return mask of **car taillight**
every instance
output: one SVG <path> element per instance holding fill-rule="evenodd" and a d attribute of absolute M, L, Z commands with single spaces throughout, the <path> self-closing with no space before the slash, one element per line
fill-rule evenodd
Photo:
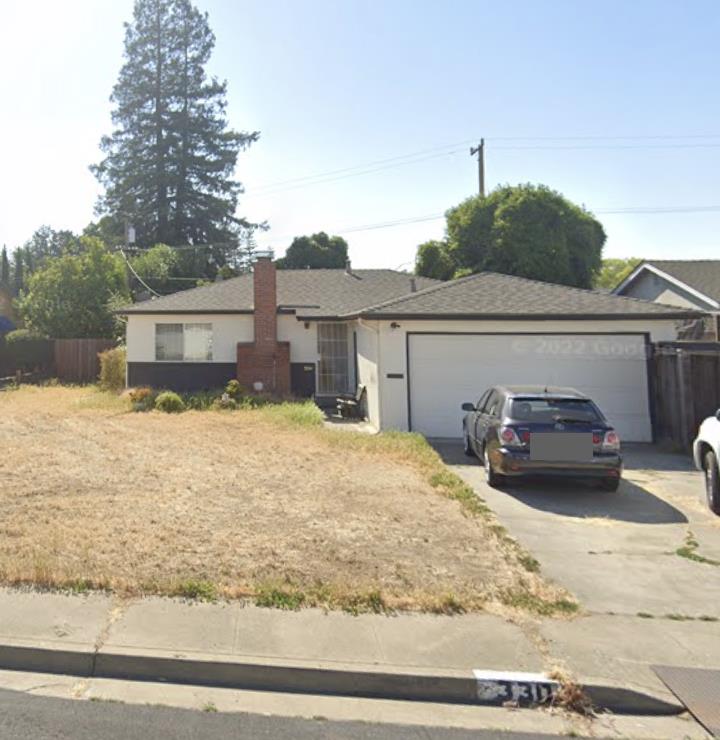
<path fill-rule="evenodd" d="M 614 430 L 610 430 L 605 433 L 602 445 L 604 449 L 613 450 L 618 450 L 620 447 L 620 439 L 618 434 Z"/>
<path fill-rule="evenodd" d="M 520 439 L 523 444 L 528 444 L 530 441 L 530 431 L 528 430 L 521 430 L 520 433 Z"/>
<path fill-rule="evenodd" d="M 520 441 L 515 431 L 510 427 L 502 427 L 500 430 L 500 438 L 503 443 L 510 445 L 520 445 Z"/>
<path fill-rule="evenodd" d="M 602 443 L 603 439 L 603 435 L 599 432 L 593 432 L 593 444 L 595 445 L 599 445 Z"/>

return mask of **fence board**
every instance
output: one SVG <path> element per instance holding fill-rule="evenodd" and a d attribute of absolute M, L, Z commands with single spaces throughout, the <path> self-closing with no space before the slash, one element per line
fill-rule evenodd
<path fill-rule="evenodd" d="M 54 350 L 55 374 L 63 382 L 78 383 L 82 384 L 95 382 L 98 377 L 100 368 L 98 354 L 115 346 L 113 340 L 92 338 L 85 338 L 81 339 L 54 339 Z"/>
<path fill-rule="evenodd" d="M 688 450 L 703 419 L 714 414 L 720 406 L 720 343 L 673 343 L 666 345 L 657 345 L 654 350 L 652 366 L 654 375 L 655 398 L 654 403 L 655 435 L 657 439 Z"/>

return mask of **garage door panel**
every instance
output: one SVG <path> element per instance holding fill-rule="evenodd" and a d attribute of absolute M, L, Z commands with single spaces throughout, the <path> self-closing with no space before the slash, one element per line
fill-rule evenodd
<path fill-rule="evenodd" d="M 413 429 L 429 436 L 444 437 L 460 437 L 463 412 L 459 406 L 466 401 L 477 402 L 483 391 L 493 385 L 557 385 L 574 387 L 594 399 L 622 437 L 629 441 L 651 441 L 645 340 L 643 335 L 613 335 L 599 337 L 592 335 L 539 335 L 530 337 L 525 335 L 409 334 L 408 339 L 411 425 Z"/>

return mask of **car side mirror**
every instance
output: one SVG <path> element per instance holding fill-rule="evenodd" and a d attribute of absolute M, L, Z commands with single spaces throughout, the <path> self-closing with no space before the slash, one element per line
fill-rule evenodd
<path fill-rule="evenodd" d="M 475 411 L 476 409 L 475 405 L 472 403 L 466 402 L 464 403 L 463 403 L 461 407 L 463 411 L 470 412 Z"/>

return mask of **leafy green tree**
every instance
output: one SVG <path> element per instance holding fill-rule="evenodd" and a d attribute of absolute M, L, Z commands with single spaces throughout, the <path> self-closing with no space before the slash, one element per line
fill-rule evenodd
<path fill-rule="evenodd" d="M 609 258 L 603 259 L 601 268 L 595 279 L 595 287 L 611 290 L 618 286 L 643 260 L 632 257 L 630 258 Z"/>
<path fill-rule="evenodd" d="M 35 272 L 29 279 L 25 290 L 18 301 L 18 308 L 27 326 L 45 336 L 56 338 L 101 337 L 113 337 L 115 333 L 115 319 L 110 308 L 119 298 L 129 299 L 124 263 L 119 256 L 110 252 L 99 240 L 88 237 L 81 237 L 83 252 L 79 255 L 69 255 L 48 259 L 45 266 Z"/>
<path fill-rule="evenodd" d="M 68 253 L 77 254 L 80 249 L 80 245 L 75 234 L 68 230 L 62 230 L 56 231 L 46 224 L 35 231 L 28 241 L 23 245 L 24 261 L 29 273 L 43 266 L 48 258 L 58 257 Z"/>
<path fill-rule="evenodd" d="M 242 185 L 233 179 L 238 153 L 258 139 L 259 134 L 229 130 L 226 117 L 226 84 L 205 73 L 215 42 L 206 13 L 202 13 L 188 0 L 135 0 L 133 20 L 126 25 L 124 62 L 112 94 L 114 131 L 100 142 L 106 158 L 91 168 L 106 189 L 97 208 L 114 222 L 103 226 L 106 232 L 123 235 L 126 222 L 135 226 L 137 246 L 203 244 L 213 245 L 205 263 L 212 278 L 215 269 L 232 261 L 242 231 L 252 226 L 235 214 Z"/>
<path fill-rule="evenodd" d="M 345 268 L 348 258 L 348 244 L 342 237 L 336 236 L 329 237 L 325 232 L 319 232 L 310 236 L 295 237 L 287 250 L 284 257 L 276 261 L 279 269 L 296 269 Z"/>
<path fill-rule="evenodd" d="M 174 271 L 178 265 L 178 251 L 167 245 L 159 244 L 147 250 L 144 250 L 130 260 L 130 264 L 139 277 L 152 288 L 162 293 L 172 292 L 169 289 L 172 284 L 172 279 L 175 275 Z M 182 285 L 183 288 L 192 287 L 191 285 Z"/>
<path fill-rule="evenodd" d="M 2 253 L 0 257 L 0 287 L 4 288 L 4 289 L 9 292 L 11 279 L 10 274 L 10 264 L 6 246 L 4 245 L 2 249 Z"/>
<path fill-rule="evenodd" d="M 108 215 L 105 215 L 87 225 L 81 235 L 98 238 L 110 248 L 112 249 L 126 244 L 125 223 Z"/>
<path fill-rule="evenodd" d="M 602 225 L 588 212 L 546 186 L 525 185 L 499 187 L 486 197 L 474 196 L 446 213 L 447 235 L 444 249 L 438 248 L 443 260 L 446 256 L 454 266 L 454 275 L 490 271 L 590 289 L 601 265 L 601 254 L 606 238 Z M 424 270 L 429 261 L 422 261 L 418 268 Z"/>
<path fill-rule="evenodd" d="M 454 277 L 457 267 L 448 253 L 447 244 L 442 241 L 432 240 L 419 245 L 416 257 L 416 263 L 415 270 L 418 275 L 443 280 L 447 280 Z"/>

